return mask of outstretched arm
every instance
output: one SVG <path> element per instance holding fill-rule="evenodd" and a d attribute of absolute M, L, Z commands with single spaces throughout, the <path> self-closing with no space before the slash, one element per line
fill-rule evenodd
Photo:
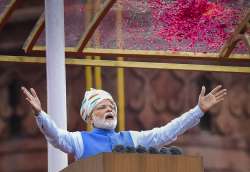
<path fill-rule="evenodd" d="M 183 114 L 179 117 L 173 120 L 164 126 L 159 128 L 155 128 L 151 130 L 138 132 L 136 131 L 131 131 L 131 136 L 134 143 L 134 146 L 142 145 L 146 147 L 150 147 L 151 146 L 156 147 L 160 147 L 164 145 L 169 144 L 174 141 L 176 140 L 177 136 L 178 136 L 183 133 L 187 130 L 193 127 L 199 123 L 201 117 L 205 114 L 203 113 L 207 111 L 215 105 L 220 102 L 223 101 L 227 93 L 227 89 L 222 89 L 222 86 L 219 85 L 208 94 L 205 97 L 205 88 L 203 85 L 201 92 L 199 96 L 198 105 L 194 108 Z"/>
<path fill-rule="evenodd" d="M 34 111 L 35 112 L 36 120 L 38 126 L 41 131 L 45 136 L 46 140 L 52 144 L 55 147 L 61 150 L 66 153 L 73 153 L 78 160 L 82 154 L 83 150 L 83 147 L 82 140 L 80 132 L 69 132 L 65 130 L 63 130 L 57 127 L 55 123 L 42 109 L 40 101 L 34 89 L 32 87 L 29 92 L 29 90 L 28 90 L 24 87 L 21 88 L 23 94 L 24 94 L 26 101 L 30 104 Z"/>

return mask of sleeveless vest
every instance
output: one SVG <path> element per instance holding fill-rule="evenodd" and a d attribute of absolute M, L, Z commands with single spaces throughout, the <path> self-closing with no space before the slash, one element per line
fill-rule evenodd
<path fill-rule="evenodd" d="M 126 131 L 120 132 L 116 132 L 113 130 L 109 130 L 103 129 L 95 128 L 90 132 L 82 131 L 81 134 L 84 146 L 84 151 L 82 156 L 81 157 L 81 158 L 85 158 L 96 155 L 100 153 L 107 152 L 112 152 L 112 149 L 118 144 L 126 146 L 134 146 L 134 144 L 131 137 L 130 132 Z"/>

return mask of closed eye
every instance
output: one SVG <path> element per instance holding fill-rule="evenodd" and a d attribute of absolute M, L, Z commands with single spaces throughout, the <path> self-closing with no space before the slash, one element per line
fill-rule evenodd
<path fill-rule="evenodd" d="M 108 107 L 113 110 L 115 110 L 115 106 L 113 105 L 99 105 L 99 107 L 98 105 L 96 109 L 99 110 L 101 110 L 107 108 Z"/>
<path fill-rule="evenodd" d="M 106 107 L 106 105 L 101 105 L 96 108 L 99 110 L 107 108 Z"/>

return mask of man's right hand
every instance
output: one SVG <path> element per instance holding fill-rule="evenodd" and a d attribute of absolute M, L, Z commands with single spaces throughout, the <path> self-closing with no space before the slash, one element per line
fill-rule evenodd
<path fill-rule="evenodd" d="M 22 92 L 25 96 L 26 101 L 30 104 L 35 112 L 35 116 L 36 115 L 40 112 L 42 111 L 42 109 L 40 101 L 34 89 L 32 88 L 31 87 L 30 91 L 25 88 L 26 87 L 21 87 Z"/>

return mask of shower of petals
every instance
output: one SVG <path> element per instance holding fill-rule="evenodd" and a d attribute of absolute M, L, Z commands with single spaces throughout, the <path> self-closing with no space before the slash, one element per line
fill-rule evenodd
<path fill-rule="evenodd" d="M 239 20 L 241 12 L 239 9 L 233 8 L 225 5 L 221 2 L 211 2 L 207 0 L 178 0 L 174 1 L 154 0 L 148 0 L 148 4 L 152 11 L 154 28 L 155 33 L 159 36 L 165 40 L 170 44 L 184 39 L 189 42 L 188 47 L 191 48 L 199 46 L 198 43 L 202 43 L 207 46 L 208 49 L 219 49 L 230 35 Z M 178 50 L 178 47 L 175 48 Z"/>

